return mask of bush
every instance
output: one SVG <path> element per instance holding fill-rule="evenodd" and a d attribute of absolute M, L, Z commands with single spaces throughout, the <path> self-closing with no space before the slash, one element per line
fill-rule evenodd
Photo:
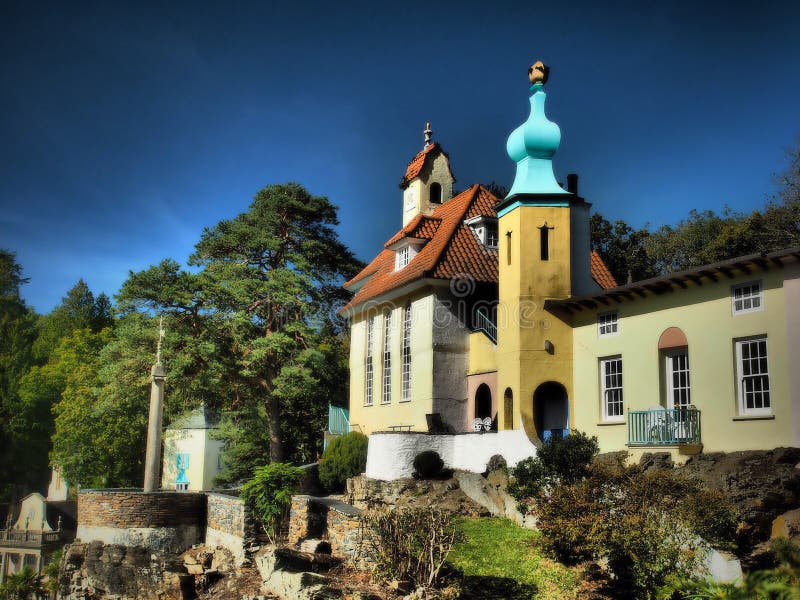
<path fill-rule="evenodd" d="M 364 537 L 376 562 L 375 571 L 378 578 L 384 580 L 408 580 L 415 586 L 432 586 L 436 584 L 445 561 L 453 545 L 463 539 L 463 534 L 458 527 L 455 515 L 451 512 L 435 507 L 428 506 L 416 508 L 397 509 L 386 512 L 372 512 L 364 513 L 366 525 L 371 534 Z"/>
<path fill-rule="evenodd" d="M 291 497 L 297 487 L 299 481 L 303 475 L 303 470 L 298 467 L 283 463 L 271 463 L 264 466 L 255 468 L 253 477 L 242 486 L 241 495 L 242 500 L 254 508 L 256 515 L 260 521 L 264 530 L 271 542 L 275 543 L 281 532 L 283 525 L 288 522 L 288 515 L 291 503 Z"/>
<path fill-rule="evenodd" d="M 319 477 L 322 484 L 328 491 L 338 492 L 343 490 L 347 479 L 357 475 L 363 473 L 366 467 L 368 438 L 360 432 L 351 432 L 334 439 L 325 451 L 319 465 Z"/>
<path fill-rule="evenodd" d="M 626 467 L 620 463 L 593 464 L 587 478 L 576 483 L 557 485 L 539 497 L 539 527 L 550 550 L 563 562 L 573 562 L 606 556 L 618 589 L 615 597 L 651 600 L 674 577 L 694 570 L 702 562 L 704 550 L 700 545 L 694 523 L 692 502 L 701 492 L 698 483 L 669 471 L 644 471 L 638 467 Z"/>
<path fill-rule="evenodd" d="M 426 450 L 416 455 L 413 462 L 414 471 L 413 476 L 419 479 L 430 479 L 436 477 L 441 473 L 444 466 L 444 462 L 436 451 L 430 450 Z"/>
<path fill-rule="evenodd" d="M 560 483 L 571 484 L 581 480 L 587 476 L 589 466 L 599 451 L 598 441 L 595 436 L 589 437 L 578 430 L 565 437 L 558 439 L 552 438 L 544 443 L 538 451 L 537 456 L 544 464 L 550 476 Z"/>
<path fill-rule="evenodd" d="M 589 437 L 580 432 L 576 431 L 561 439 L 550 438 L 538 449 L 537 456 L 520 461 L 511 473 L 512 477 L 507 490 L 519 502 L 522 509 L 526 508 L 526 501 L 540 497 L 545 489 L 560 483 L 573 484 L 585 478 L 589 471 L 589 466 L 599 450 L 596 437 Z"/>

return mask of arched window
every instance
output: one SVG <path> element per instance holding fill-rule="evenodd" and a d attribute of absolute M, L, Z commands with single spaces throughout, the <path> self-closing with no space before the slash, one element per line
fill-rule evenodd
<path fill-rule="evenodd" d="M 691 404 L 690 374 L 689 367 L 688 342 L 686 336 L 682 330 L 676 327 L 670 327 L 663 332 L 659 339 L 658 346 L 663 358 L 663 378 L 665 385 L 664 393 L 665 401 L 665 407 L 669 409 L 681 409 L 688 408 Z"/>
<path fill-rule="evenodd" d="M 513 412 L 514 408 L 513 401 L 513 393 L 510 387 L 505 389 L 504 396 L 504 429 L 509 430 L 513 429 Z"/>
<path fill-rule="evenodd" d="M 434 182 L 430 186 L 430 202 L 433 204 L 440 204 L 442 201 L 442 189 L 439 183 Z"/>

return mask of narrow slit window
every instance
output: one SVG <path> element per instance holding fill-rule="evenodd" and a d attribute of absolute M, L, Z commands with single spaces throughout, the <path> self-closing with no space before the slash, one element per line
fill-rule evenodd
<path fill-rule="evenodd" d="M 542 261 L 546 261 L 549 260 L 549 231 L 550 229 L 545 222 L 545 225 L 540 228 L 540 256 Z"/>

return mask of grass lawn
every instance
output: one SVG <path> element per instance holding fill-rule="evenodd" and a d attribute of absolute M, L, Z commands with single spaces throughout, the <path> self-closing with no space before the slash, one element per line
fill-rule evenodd
<path fill-rule="evenodd" d="M 453 548 L 448 558 L 448 562 L 463 573 L 465 581 L 465 597 L 474 598 L 513 599 L 533 598 L 541 600 L 562 600 L 577 598 L 578 576 L 566 567 L 543 556 L 538 543 L 541 534 L 537 531 L 521 528 L 508 519 L 490 518 L 461 520 L 460 526 L 466 537 L 465 541 L 458 544 Z"/>

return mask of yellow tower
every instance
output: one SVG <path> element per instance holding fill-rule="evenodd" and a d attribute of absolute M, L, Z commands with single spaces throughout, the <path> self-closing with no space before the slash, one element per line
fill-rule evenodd
<path fill-rule="evenodd" d="M 570 176 L 567 192 L 557 183 L 553 172 L 552 159 L 560 143 L 561 134 L 558 125 L 549 121 L 545 114 L 547 68 L 538 60 L 529 71 L 531 80 L 530 117 L 510 134 L 507 144 L 508 155 L 517 163 L 515 181 L 507 197 L 496 207 L 499 220 L 499 302 L 497 314 L 498 336 L 498 392 L 505 400 L 499 404 L 499 424 L 503 429 L 523 427 L 534 443 L 569 432 L 573 388 L 572 375 L 572 327 L 544 308 L 546 300 L 564 298 L 591 291 L 589 231 L 589 205 L 577 193 L 577 176 Z"/>

